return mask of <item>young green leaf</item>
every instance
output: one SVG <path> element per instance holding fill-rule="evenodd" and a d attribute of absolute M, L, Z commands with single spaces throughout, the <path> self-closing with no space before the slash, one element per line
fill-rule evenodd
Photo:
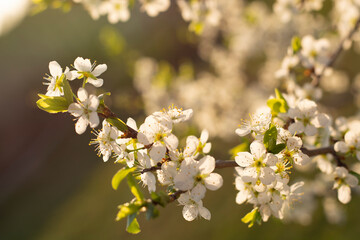
<path fill-rule="evenodd" d="M 133 195 L 136 197 L 137 201 L 142 202 L 144 201 L 144 196 L 139 187 L 138 184 L 136 184 L 134 177 L 132 174 L 128 174 L 127 177 L 127 182 L 130 189 Z"/>
<path fill-rule="evenodd" d="M 250 228 L 256 223 L 260 225 L 261 223 L 261 216 L 259 211 L 257 207 L 250 212 L 245 215 L 245 216 L 240 220 L 246 224 L 248 224 L 249 229 Z"/>
<path fill-rule="evenodd" d="M 274 126 L 272 126 L 265 132 L 264 137 L 264 144 L 268 152 L 270 152 L 276 147 L 277 135 L 277 128 Z"/>
<path fill-rule="evenodd" d="M 277 144 L 274 148 L 271 149 L 270 153 L 277 154 L 283 150 L 286 146 L 286 144 L 282 143 L 281 144 Z"/>
<path fill-rule="evenodd" d="M 148 205 L 147 203 L 146 210 L 146 219 L 148 220 L 158 217 L 159 213 L 159 210 L 155 207 L 153 203 L 149 203 Z"/>
<path fill-rule="evenodd" d="M 62 83 L 64 92 L 64 96 L 70 106 L 71 103 L 73 103 L 73 95 L 74 95 L 70 85 L 67 79 L 66 79 L 64 74 L 60 77 L 62 77 Z"/>
<path fill-rule="evenodd" d="M 128 216 L 127 221 L 126 231 L 130 233 L 135 234 L 139 233 L 141 231 L 140 228 L 139 224 L 136 218 L 136 213 L 133 214 Z"/>
<path fill-rule="evenodd" d="M 138 202 L 134 202 L 136 203 L 126 203 L 122 205 L 119 205 L 118 208 L 120 209 L 117 215 L 116 220 L 117 221 L 118 221 L 130 215 L 138 212 L 142 206 L 142 204 Z"/>
<path fill-rule="evenodd" d="M 119 130 L 123 132 L 126 132 L 124 131 L 128 130 L 128 127 L 127 126 L 121 119 L 117 118 L 107 118 L 106 121 L 108 122 Z"/>
<path fill-rule="evenodd" d="M 301 40 L 298 36 L 294 36 L 291 41 L 291 45 L 292 47 L 293 53 L 296 53 L 301 50 L 302 46 L 301 45 Z"/>
<path fill-rule="evenodd" d="M 54 113 L 65 112 L 68 110 L 69 104 L 67 100 L 63 97 L 50 97 L 45 95 L 39 94 L 40 99 L 36 102 L 37 105 L 40 109 L 50 113 Z"/>
<path fill-rule="evenodd" d="M 114 190 L 118 190 L 117 189 L 122 180 L 130 173 L 134 171 L 135 171 L 136 168 L 135 167 L 131 168 L 125 168 L 125 167 L 121 169 L 113 176 L 112 181 L 112 186 Z"/>

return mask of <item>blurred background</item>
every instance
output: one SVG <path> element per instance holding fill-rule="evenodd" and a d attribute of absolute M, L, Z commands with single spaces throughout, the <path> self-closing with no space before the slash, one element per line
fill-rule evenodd
<path fill-rule="evenodd" d="M 142 215 L 139 220 L 142 231 L 139 235 L 128 234 L 125 230 L 126 220 L 116 222 L 117 205 L 129 201 L 132 197 L 125 183 L 115 192 L 111 187 L 111 179 L 119 167 L 110 161 L 105 164 L 95 153 L 93 147 L 88 146 L 89 139 L 94 138 L 89 131 L 79 137 L 75 132 L 72 117 L 64 114 L 49 114 L 38 109 L 35 104 L 38 93 L 45 93 L 46 88 L 42 83 L 50 61 L 55 60 L 63 67 L 68 66 L 79 56 L 107 64 L 108 70 L 103 74 L 104 84 L 98 93 L 111 91 L 112 95 L 106 101 L 122 120 L 130 116 L 141 122 L 145 116 L 144 103 L 140 93 L 133 87 L 134 61 L 141 56 L 149 56 L 160 61 L 166 61 L 176 68 L 185 62 L 190 61 L 201 67 L 203 63 L 197 54 L 197 37 L 188 33 L 185 41 L 183 36 L 187 29 L 187 24 L 181 18 L 179 10 L 173 5 L 170 10 L 153 19 L 135 9 L 129 22 L 111 25 L 104 18 L 94 22 L 81 7 L 75 7 L 68 13 L 50 9 L 35 15 L 26 17 L 15 29 L 0 36 L 0 70 L 1 74 L 0 105 L 2 111 L 0 121 L 0 239 L 174 239 L 290 239 L 357 239 L 360 234 L 359 222 L 360 198 L 356 195 L 350 204 L 343 206 L 348 218 L 339 225 L 332 225 L 327 222 L 322 207 L 316 208 L 313 221 L 305 226 L 294 223 L 285 223 L 272 219 L 268 223 L 248 229 L 246 225 L 241 222 L 241 218 L 250 210 L 250 206 L 240 206 L 235 203 L 234 174 L 233 169 L 222 169 L 217 171 L 224 176 L 224 186 L 216 192 L 208 192 L 203 204 L 213 213 L 211 221 L 200 219 L 189 223 L 184 220 L 181 213 L 182 208 L 175 203 L 160 210 L 160 217 L 148 222 Z M 237 143 L 214 137 L 212 155 L 219 159 L 229 159 L 229 154 L 223 149 L 228 149 Z M 355 60 L 354 53 L 347 56 L 351 62 Z"/>

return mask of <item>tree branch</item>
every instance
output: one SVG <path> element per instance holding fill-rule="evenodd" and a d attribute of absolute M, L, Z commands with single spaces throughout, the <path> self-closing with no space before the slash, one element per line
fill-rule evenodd
<path fill-rule="evenodd" d="M 325 154 L 331 154 L 334 158 L 337 164 L 337 166 L 344 167 L 348 169 L 348 167 L 343 161 L 344 159 L 340 156 L 338 155 L 333 146 L 330 146 L 326 147 L 314 149 L 301 148 L 302 152 L 306 154 L 310 157 Z"/>
<path fill-rule="evenodd" d="M 316 87 L 320 84 L 320 81 L 325 72 L 327 68 L 331 67 L 344 49 L 344 46 L 345 42 L 351 40 L 354 34 L 356 33 L 360 26 L 360 18 L 358 18 L 353 29 L 348 33 L 348 35 L 343 38 L 339 44 L 339 45 L 332 55 L 331 56 L 329 60 L 324 66 L 320 74 L 316 74 L 315 71 L 313 75 L 312 85 Z"/>

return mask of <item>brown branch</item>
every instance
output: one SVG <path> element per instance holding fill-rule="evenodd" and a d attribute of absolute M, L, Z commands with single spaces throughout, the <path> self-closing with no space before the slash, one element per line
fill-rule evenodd
<path fill-rule="evenodd" d="M 320 81 L 325 72 L 327 68 L 331 67 L 344 49 L 344 46 L 345 42 L 351 40 L 353 36 L 358 30 L 360 26 L 360 18 L 358 18 L 353 29 L 348 33 L 348 35 L 343 38 L 339 44 L 339 45 L 337 48 L 331 56 L 329 60 L 324 66 L 320 74 L 315 74 L 317 73 L 313 72 L 313 76 L 312 85 L 316 87 L 320 84 Z"/>
<path fill-rule="evenodd" d="M 185 191 L 179 190 L 174 193 L 169 195 L 169 200 L 166 202 L 170 203 L 174 201 L 179 198 L 181 194 L 187 192 Z"/>
<path fill-rule="evenodd" d="M 314 149 L 301 148 L 302 152 L 306 154 L 310 157 L 325 154 L 331 154 L 334 158 L 337 164 L 337 166 L 344 167 L 348 169 L 348 166 L 342 161 L 344 160 L 343 157 L 339 156 L 337 152 L 335 150 L 333 146 L 330 146 L 326 147 Z"/>

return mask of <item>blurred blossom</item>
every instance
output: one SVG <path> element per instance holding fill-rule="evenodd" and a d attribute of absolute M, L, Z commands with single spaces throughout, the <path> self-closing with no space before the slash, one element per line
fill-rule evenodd
<path fill-rule="evenodd" d="M 349 87 L 349 79 L 346 73 L 339 71 L 333 71 L 333 73 L 323 79 L 320 84 L 321 84 L 321 88 L 328 92 L 337 93 L 342 93 L 347 91 Z"/>
<path fill-rule="evenodd" d="M 0 0 L 0 36 L 3 35 L 12 29 L 21 22 L 21 20 L 25 17 L 28 12 L 30 6 L 31 0 Z"/>

